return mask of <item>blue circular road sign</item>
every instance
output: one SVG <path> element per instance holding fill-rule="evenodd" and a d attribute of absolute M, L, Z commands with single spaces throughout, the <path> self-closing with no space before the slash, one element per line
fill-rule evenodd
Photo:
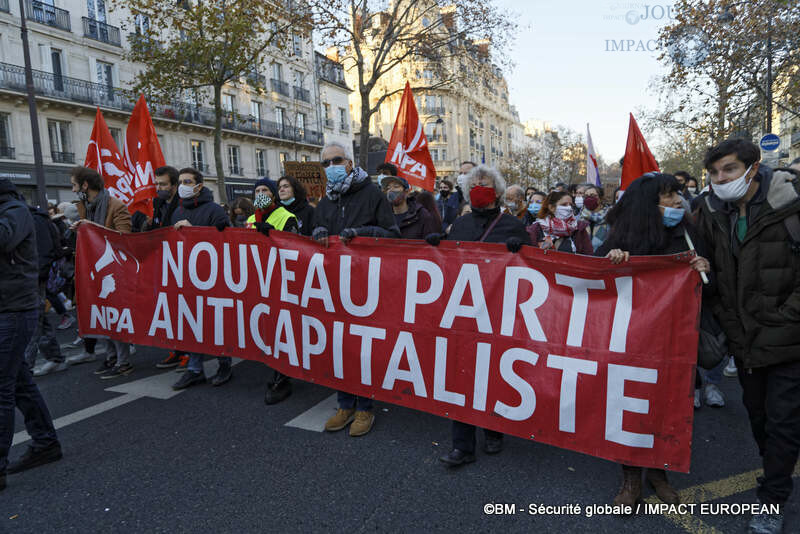
<path fill-rule="evenodd" d="M 768 133 L 761 138 L 760 142 L 760 146 L 762 150 L 767 151 L 775 151 L 779 149 L 780 143 L 780 139 L 777 135 L 772 133 Z"/>

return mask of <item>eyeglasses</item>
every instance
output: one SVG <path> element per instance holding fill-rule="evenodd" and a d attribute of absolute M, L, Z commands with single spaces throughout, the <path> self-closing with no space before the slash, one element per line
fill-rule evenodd
<path fill-rule="evenodd" d="M 322 168 L 326 168 L 330 166 L 331 164 L 338 165 L 342 164 L 346 159 L 346 158 L 340 156 L 336 156 L 336 157 L 329 159 L 325 159 L 321 161 Z"/>

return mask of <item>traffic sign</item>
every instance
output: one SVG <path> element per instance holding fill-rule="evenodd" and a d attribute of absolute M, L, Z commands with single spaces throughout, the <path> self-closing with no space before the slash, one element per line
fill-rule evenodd
<path fill-rule="evenodd" d="M 779 149 L 780 143 L 780 139 L 777 135 L 772 133 L 768 133 L 761 138 L 760 142 L 760 146 L 762 150 L 767 151 L 775 151 Z"/>

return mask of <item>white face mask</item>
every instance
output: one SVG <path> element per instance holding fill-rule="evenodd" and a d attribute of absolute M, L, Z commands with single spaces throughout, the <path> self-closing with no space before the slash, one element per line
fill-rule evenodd
<path fill-rule="evenodd" d="M 695 187 L 688 187 L 687 189 L 689 193 L 694 194 L 692 195 L 696 194 L 697 190 L 697 188 Z"/>
<path fill-rule="evenodd" d="M 569 206 L 557 206 L 555 212 L 556 218 L 564 220 L 564 219 L 568 219 L 574 215 L 572 208 Z"/>
<path fill-rule="evenodd" d="M 187 199 L 191 198 L 195 195 L 195 191 L 194 186 L 190 186 L 182 184 L 178 185 L 178 193 L 179 197 L 183 199 Z"/>
<path fill-rule="evenodd" d="M 741 177 L 724 184 L 712 184 L 712 192 L 721 200 L 725 202 L 735 202 L 742 198 L 747 192 L 751 182 L 746 180 L 747 175 L 750 171 L 752 167 L 752 164 Z"/>
<path fill-rule="evenodd" d="M 581 196 L 577 196 L 575 199 L 575 206 L 578 208 L 583 208 L 584 204 L 584 198 Z"/>

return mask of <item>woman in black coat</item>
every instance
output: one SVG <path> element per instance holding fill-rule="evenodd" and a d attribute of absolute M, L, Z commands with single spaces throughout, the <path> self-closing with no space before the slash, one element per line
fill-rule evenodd
<path fill-rule="evenodd" d="M 660 173 L 647 173 L 630 184 L 620 199 L 608 213 L 607 218 L 610 227 L 608 238 L 597 250 L 595 254 L 609 258 L 615 264 L 627 261 L 631 255 L 642 256 L 676 254 L 689 250 L 686 235 L 702 250 L 702 246 L 688 220 L 682 207 L 681 186 L 674 176 Z M 641 499 L 642 468 L 623 465 L 623 485 L 614 501 L 614 506 L 625 505 L 635 509 L 636 502 Z M 664 470 L 647 468 L 646 479 L 661 500 L 669 504 L 677 504 L 680 499 L 669 483 Z M 703 257 L 699 255 L 691 260 L 690 266 L 699 272 L 710 272 L 710 263 Z"/>
<path fill-rule="evenodd" d="M 283 176 L 278 181 L 278 194 L 279 200 L 283 207 L 295 215 L 298 223 L 300 234 L 306 236 L 310 236 L 313 229 L 312 223 L 314 212 L 314 207 L 309 204 L 307 198 L 307 193 L 302 183 L 292 176 Z"/>
<path fill-rule="evenodd" d="M 472 169 L 467 176 L 466 183 L 471 212 L 455 219 L 446 238 L 447 240 L 505 243 L 509 251 L 517 253 L 523 244 L 531 245 L 530 237 L 522 222 L 514 216 L 502 213 L 500 209 L 501 203 L 506 187 L 505 181 L 497 171 L 484 165 L 480 165 Z M 447 455 L 440 457 L 441 461 L 451 466 L 458 466 L 475 461 L 476 426 L 453 420 L 452 430 L 453 436 L 453 448 Z M 484 451 L 489 454 L 499 453 L 503 447 L 503 433 L 485 429 Z M 438 233 L 425 238 L 431 244 L 438 244 Z"/>

